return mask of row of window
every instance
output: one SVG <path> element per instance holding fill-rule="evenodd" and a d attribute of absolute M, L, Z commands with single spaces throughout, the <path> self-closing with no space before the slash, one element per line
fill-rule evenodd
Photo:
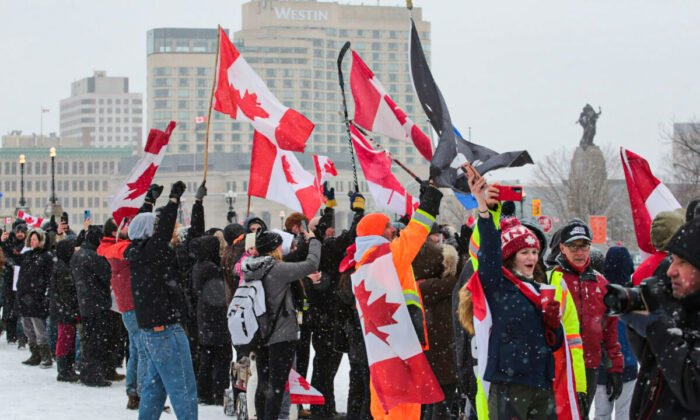
<path fill-rule="evenodd" d="M 116 166 L 114 161 L 92 162 L 77 161 L 67 162 L 58 160 L 55 162 L 56 174 L 61 175 L 72 175 L 115 174 Z M 46 161 L 25 162 L 25 175 L 48 175 L 50 168 L 50 162 Z M 1 174 L 8 175 L 17 175 L 19 172 L 19 164 L 15 162 L 4 161 L 4 165 L 0 166 L 4 170 Z M 60 159 L 59 155 L 56 159 Z M 57 152 L 60 154 L 60 150 Z"/>
<path fill-rule="evenodd" d="M 108 184 L 107 180 L 101 181 L 102 188 L 100 191 L 100 181 L 95 180 L 65 181 L 56 180 L 55 183 L 57 192 L 84 191 L 99 191 L 108 192 Z M 30 192 L 34 191 L 38 192 L 45 191 L 49 191 L 50 187 L 50 180 L 32 181 L 25 180 L 24 184 L 25 192 Z M 21 180 L 4 180 L 4 191 L 9 192 L 16 192 L 20 190 Z"/>
<path fill-rule="evenodd" d="M 168 76 L 173 75 L 174 71 L 178 76 L 188 76 L 192 75 L 199 76 L 207 76 L 211 75 L 211 69 L 204 67 L 189 68 L 191 67 L 177 67 L 175 71 L 173 67 L 155 67 L 153 71 L 154 76 Z"/>
<path fill-rule="evenodd" d="M 364 37 L 376 39 L 381 39 L 385 38 L 394 39 L 402 38 L 407 39 L 409 35 L 409 31 L 403 31 L 391 30 L 385 31 L 377 30 L 355 29 L 346 29 L 326 28 L 325 32 L 327 36 L 349 37 L 352 36 L 356 38 L 364 38 Z M 430 32 L 420 32 L 420 36 L 422 40 L 430 40 Z M 318 42 L 323 42 L 319 39 L 314 40 L 314 46 Z"/>

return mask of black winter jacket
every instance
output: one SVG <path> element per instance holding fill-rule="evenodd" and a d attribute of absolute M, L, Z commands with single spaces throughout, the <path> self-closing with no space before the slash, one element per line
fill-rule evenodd
<path fill-rule="evenodd" d="M 163 208 L 152 237 L 143 239 L 134 240 L 127 248 L 124 255 L 131 265 L 131 282 L 137 321 L 139 328 L 148 329 L 182 322 L 186 314 L 186 306 L 183 291 L 180 285 L 178 268 L 174 249 L 170 245 L 178 208 L 178 203 L 170 201 Z"/>
<path fill-rule="evenodd" d="M 227 306 L 222 271 L 218 264 L 219 258 L 219 239 L 213 236 L 202 236 L 191 241 L 190 249 L 196 256 L 197 260 L 192 270 L 193 292 L 197 302 L 196 312 L 199 343 L 206 346 L 223 345 L 230 345 L 231 341 L 227 323 Z"/>
<path fill-rule="evenodd" d="M 27 317 L 46 318 L 49 313 L 48 287 L 50 283 L 50 278 L 53 264 L 52 255 L 43 248 L 44 235 L 42 231 L 32 229 L 27 235 L 27 243 L 34 232 L 39 232 L 41 245 L 36 249 L 28 251 L 21 255 L 21 263 L 19 276 L 17 284 L 16 305 L 17 312 L 19 316 Z"/>
<path fill-rule="evenodd" d="M 97 316 L 102 311 L 111 309 L 112 304 L 110 290 L 111 268 L 107 260 L 96 253 L 102 234 L 98 226 L 89 226 L 87 232 L 79 250 L 74 254 L 70 261 L 71 274 L 75 284 L 81 317 Z"/>
<path fill-rule="evenodd" d="M 653 275 L 662 277 L 666 284 L 664 291 L 659 298 L 662 316 L 647 327 L 645 339 L 632 328 L 627 329 L 630 345 L 638 359 L 640 366 L 630 408 L 630 419 L 672 419 L 681 420 L 700 419 L 700 290 L 682 299 L 672 298 L 670 280 L 665 274 L 671 261 L 667 258 L 659 266 Z"/>
<path fill-rule="evenodd" d="M 50 316 L 55 323 L 68 324 L 75 324 L 77 319 L 80 315 L 76 287 L 71 275 L 70 264 L 70 260 L 74 252 L 75 239 L 66 239 L 56 243 L 56 259 L 54 263 L 51 279 L 50 292 Z"/>

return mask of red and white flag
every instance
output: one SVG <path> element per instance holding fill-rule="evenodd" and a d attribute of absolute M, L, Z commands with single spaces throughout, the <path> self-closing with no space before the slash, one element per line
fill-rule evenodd
<path fill-rule="evenodd" d="M 680 204 L 673 195 L 670 190 L 653 175 L 646 160 L 627 149 L 621 148 L 621 156 L 632 212 L 638 246 L 645 259 L 655 252 L 650 236 L 651 224 L 657 214 L 663 211 L 669 211 L 681 208 Z"/>
<path fill-rule="evenodd" d="M 231 42 L 223 30 L 219 29 L 220 43 L 219 59 L 213 108 L 218 111 L 229 115 L 237 121 L 246 121 L 252 123 L 255 130 L 283 149 L 287 150 L 303 152 L 306 141 L 314 128 L 314 124 L 297 111 L 283 106 L 267 87 L 264 82 L 254 71 Z"/>
<path fill-rule="evenodd" d="M 143 154 L 126 179 L 109 202 L 109 208 L 116 223 L 119 225 L 124 218 L 129 218 L 135 216 L 142 205 L 144 201 L 146 193 L 152 182 L 157 170 L 163 159 L 170 136 L 176 125 L 175 121 L 171 121 L 164 132 L 157 129 L 151 129 L 147 141 Z"/>
<path fill-rule="evenodd" d="M 351 276 L 356 305 L 364 337 L 372 385 L 385 412 L 396 406 L 408 403 L 429 404 L 444 400 L 444 395 L 424 353 L 413 325 L 393 260 L 389 242 L 380 238 L 370 244 L 364 243 L 367 255 L 360 250 L 360 244 L 356 242 L 360 255 L 355 255 L 361 264 Z"/>
<path fill-rule="evenodd" d="M 362 127 L 370 131 L 375 132 L 396 140 L 407 141 L 411 140 L 422 156 L 429 161 L 433 158 L 433 152 L 430 140 L 420 129 L 390 97 L 377 78 L 354 50 L 353 54 L 353 62 L 350 80 L 351 89 L 355 103 L 355 122 Z"/>
<path fill-rule="evenodd" d="M 279 148 L 271 141 L 256 130 L 254 134 L 251 163 L 248 195 L 264 198 L 281 203 L 294 210 L 302 213 L 311 219 L 321 206 L 321 200 L 318 191 L 318 185 L 313 175 L 305 170 L 292 152 Z"/>
<path fill-rule="evenodd" d="M 334 176 L 337 176 L 338 174 L 334 164 L 327 156 L 317 155 L 313 155 L 313 157 L 316 173 L 316 178 L 318 181 L 319 185 L 321 185 L 327 180 Z"/>
<path fill-rule="evenodd" d="M 285 389 L 290 392 L 291 403 L 294 404 L 325 405 L 325 399 L 321 392 L 311 386 L 308 381 L 292 368 L 289 375 L 288 381 Z"/>
<path fill-rule="evenodd" d="M 206 123 L 207 121 L 207 117 L 205 116 L 198 116 L 194 118 L 194 123 Z"/>
<path fill-rule="evenodd" d="M 27 225 L 33 227 L 40 228 L 42 223 L 44 219 L 40 217 L 36 217 L 24 212 L 25 211 L 19 210 L 18 210 L 17 214 L 17 218 L 22 219 L 26 222 Z"/>
<path fill-rule="evenodd" d="M 13 218 L 11 217 L 5 217 L 4 219 L 4 223 L 7 224 L 12 224 L 13 222 Z"/>
<path fill-rule="evenodd" d="M 378 208 L 393 212 L 399 215 L 407 214 L 410 216 L 419 204 L 418 200 L 410 195 L 391 172 L 392 159 L 383 151 L 374 150 L 369 143 L 355 127 L 351 125 L 352 143 L 372 196 Z"/>

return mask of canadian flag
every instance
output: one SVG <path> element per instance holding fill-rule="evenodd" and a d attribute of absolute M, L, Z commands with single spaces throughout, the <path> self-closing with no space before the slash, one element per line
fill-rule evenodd
<path fill-rule="evenodd" d="M 219 28 L 220 45 L 218 66 L 213 108 L 218 111 L 230 115 L 234 120 L 251 122 L 255 130 L 283 149 L 287 150 L 303 152 L 306 141 L 314 128 L 314 124 L 298 112 L 282 105 L 270 91 L 263 81 L 250 66 L 231 42 L 223 30 Z"/>
<path fill-rule="evenodd" d="M 655 252 L 650 235 L 651 223 L 658 213 L 677 209 L 682 207 L 668 188 L 653 175 L 647 161 L 629 150 L 621 148 L 620 152 L 627 186 L 638 245 L 645 259 Z"/>
<path fill-rule="evenodd" d="M 429 404 L 444 400 L 444 396 L 424 353 L 412 323 L 392 257 L 391 243 L 385 241 L 357 258 L 361 264 L 351 276 L 357 309 L 364 337 L 372 385 L 385 412 L 399 405 L 408 403 Z"/>
<path fill-rule="evenodd" d="M 337 171 L 333 162 L 326 156 L 317 155 L 313 155 L 314 164 L 316 173 L 316 180 L 318 184 L 320 196 L 325 204 L 325 198 L 323 195 L 323 186 L 324 182 L 334 176 L 338 175 Z"/>
<path fill-rule="evenodd" d="M 116 223 L 121 224 L 122 219 L 135 216 L 144 201 L 146 193 L 152 182 L 157 170 L 163 159 L 170 136 L 176 125 L 175 121 L 170 121 L 164 132 L 157 129 L 151 129 L 145 146 L 143 155 L 133 168 L 123 184 L 119 188 L 109 203 L 109 208 Z"/>
<path fill-rule="evenodd" d="M 194 118 L 194 123 L 206 123 L 207 121 L 207 117 L 205 116 L 198 116 Z"/>
<path fill-rule="evenodd" d="M 292 152 L 279 148 L 271 141 L 259 132 L 255 131 L 254 135 L 249 183 L 249 195 L 263 198 L 281 203 L 294 210 L 301 212 L 309 218 L 313 217 L 321 205 L 321 200 L 318 193 L 318 185 L 313 175 L 303 169 L 296 157 Z"/>
<path fill-rule="evenodd" d="M 403 141 L 411 140 L 422 156 L 429 161 L 432 159 L 433 153 L 430 140 L 389 96 L 377 78 L 354 50 L 353 52 L 353 63 L 351 72 L 350 83 L 355 105 L 355 122 L 362 127 L 370 131 L 385 135 L 390 138 Z"/>
<path fill-rule="evenodd" d="M 383 151 L 374 150 L 370 144 L 355 127 L 351 125 L 352 143 L 372 196 L 376 204 L 379 208 L 393 212 L 400 215 L 408 214 L 410 216 L 419 204 L 418 200 L 410 195 L 391 172 L 391 165 L 392 159 Z"/>
<path fill-rule="evenodd" d="M 285 389 L 290 392 L 291 404 L 300 404 L 323 405 L 325 404 L 325 398 L 319 391 L 311 386 L 308 381 L 292 368 L 289 375 L 288 381 Z"/>
<path fill-rule="evenodd" d="M 19 210 L 18 210 L 17 214 L 17 218 L 22 219 L 26 222 L 27 225 L 33 227 L 40 228 L 42 223 L 44 219 L 40 217 L 36 217 L 24 212 L 25 211 Z"/>

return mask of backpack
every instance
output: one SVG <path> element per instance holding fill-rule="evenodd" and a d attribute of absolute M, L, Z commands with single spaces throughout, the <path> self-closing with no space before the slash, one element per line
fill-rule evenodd
<path fill-rule="evenodd" d="M 269 339 L 286 300 L 286 291 L 279 309 L 273 317 L 266 307 L 265 293 L 262 280 L 254 280 L 245 282 L 237 288 L 228 309 L 228 326 L 233 345 L 249 345 L 254 348 L 259 347 L 266 343 Z"/>

